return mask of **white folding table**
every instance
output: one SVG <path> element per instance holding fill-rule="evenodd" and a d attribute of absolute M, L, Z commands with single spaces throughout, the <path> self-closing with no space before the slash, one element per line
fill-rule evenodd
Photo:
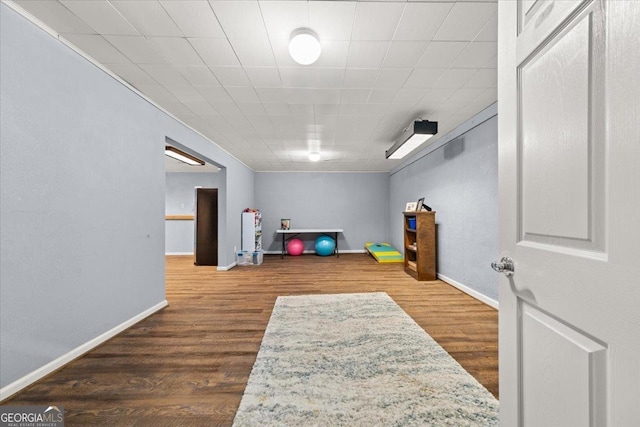
<path fill-rule="evenodd" d="M 303 234 L 320 234 L 327 235 L 335 239 L 335 248 L 333 253 L 339 258 L 338 241 L 338 234 L 344 232 L 344 229 L 334 228 L 321 229 L 289 229 L 285 230 L 281 229 L 276 230 L 276 233 L 282 235 L 282 246 L 281 257 L 282 259 L 286 251 L 285 246 L 286 241 L 291 239 L 298 235 Z"/>

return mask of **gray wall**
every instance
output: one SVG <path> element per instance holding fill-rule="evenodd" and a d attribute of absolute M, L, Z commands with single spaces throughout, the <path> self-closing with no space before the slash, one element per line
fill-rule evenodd
<path fill-rule="evenodd" d="M 164 230 L 165 200 L 164 153 L 165 136 L 169 136 L 182 147 L 223 167 L 219 179 L 221 198 L 221 265 L 233 263 L 233 247 L 240 243 L 240 224 L 235 215 L 254 201 L 254 173 L 217 146 L 162 112 L 113 78 L 6 6 L 1 3 L 0 70 L 1 87 L 0 122 L 0 225 L 1 246 L 0 255 L 0 387 L 4 387 L 164 300 Z M 234 221 L 227 222 L 228 212 L 234 212 Z"/>
<path fill-rule="evenodd" d="M 266 251 L 279 251 L 282 245 L 275 235 L 275 230 L 280 229 L 280 218 L 291 218 L 291 228 L 344 228 L 344 235 L 340 236 L 339 246 L 341 250 L 364 250 L 364 242 L 371 241 L 377 242 L 386 240 L 388 227 L 389 173 L 314 173 L 290 172 L 259 172 L 255 173 L 256 205 L 263 213 L 263 246 Z M 305 250 L 313 250 L 314 243 L 312 239 L 305 242 Z"/>
<path fill-rule="evenodd" d="M 492 271 L 489 264 L 497 258 L 499 252 L 498 237 L 497 115 L 493 117 L 423 157 L 415 156 L 402 166 L 393 170 L 390 179 L 390 234 L 392 243 L 397 247 L 402 246 L 402 212 L 407 201 L 414 201 L 423 196 L 427 205 L 431 206 L 436 213 L 437 233 L 438 273 L 469 287 L 494 300 L 498 300 L 498 275 Z"/>
<path fill-rule="evenodd" d="M 166 173 L 165 185 L 166 189 L 165 209 L 166 215 L 195 215 L 195 187 L 199 186 L 206 188 L 219 188 L 218 177 L 219 173 Z M 193 253 L 194 249 L 194 220 L 167 220 L 165 223 L 165 253 L 170 254 L 180 254 Z"/>

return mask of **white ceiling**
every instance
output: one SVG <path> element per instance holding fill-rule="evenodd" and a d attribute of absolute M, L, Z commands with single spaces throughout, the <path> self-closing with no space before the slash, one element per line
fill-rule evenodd
<path fill-rule="evenodd" d="M 493 1 L 292 1 L 250 0 L 221 1 L 191 0 L 17 0 L 13 1 L 177 117 L 257 171 L 388 171 L 400 162 L 385 159 L 384 153 L 403 129 L 416 118 L 439 121 L 439 135 L 443 135 L 497 100 L 497 4 Z M 323 50 L 318 62 L 310 66 L 299 66 L 289 57 L 287 43 L 292 30 L 308 26 L 319 35 Z M 307 160 L 309 151 L 321 151 L 324 160 L 315 164 Z"/>

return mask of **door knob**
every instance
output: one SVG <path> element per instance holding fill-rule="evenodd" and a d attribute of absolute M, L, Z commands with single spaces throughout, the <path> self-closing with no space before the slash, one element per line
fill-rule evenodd
<path fill-rule="evenodd" d="M 502 257 L 500 262 L 495 262 L 491 263 L 491 267 L 496 271 L 505 274 L 508 278 L 514 274 L 514 264 L 512 259 L 508 257 Z"/>

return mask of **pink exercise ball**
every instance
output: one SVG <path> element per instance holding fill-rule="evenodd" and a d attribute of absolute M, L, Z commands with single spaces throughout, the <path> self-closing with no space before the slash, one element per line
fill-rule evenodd
<path fill-rule="evenodd" d="M 297 256 L 301 255 L 304 249 L 304 244 L 302 240 L 295 238 L 288 241 L 287 246 L 287 253 L 292 256 Z"/>

